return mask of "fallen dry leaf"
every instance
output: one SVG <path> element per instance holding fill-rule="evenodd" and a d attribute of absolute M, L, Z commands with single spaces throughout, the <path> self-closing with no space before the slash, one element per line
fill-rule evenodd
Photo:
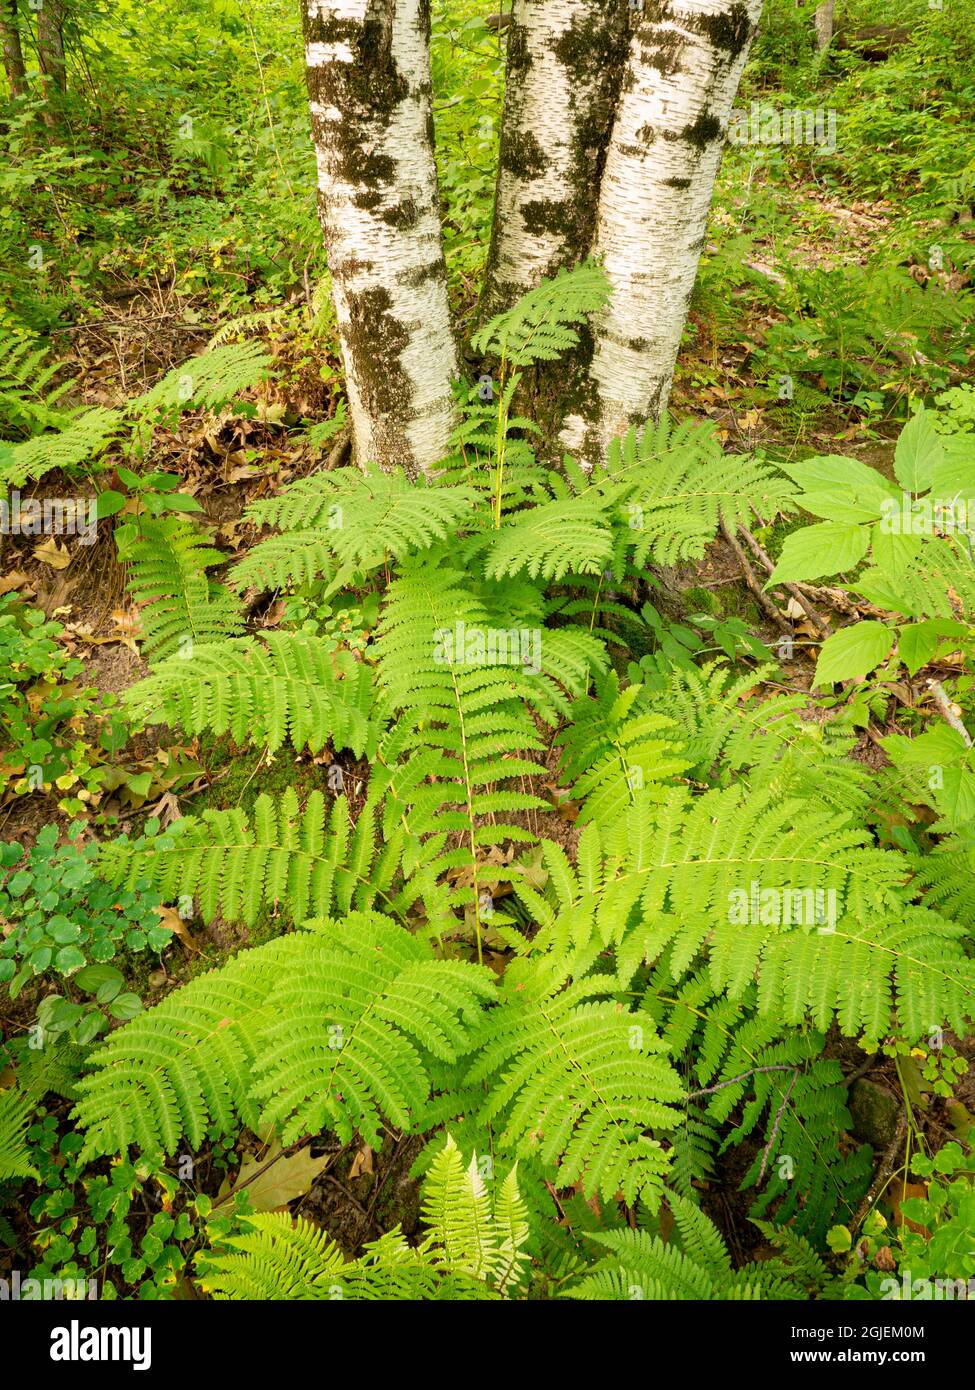
<path fill-rule="evenodd" d="M 4 576 L 0 577 L 0 595 L 17 590 L 25 586 L 28 582 L 28 577 L 23 571 L 15 570 Z"/>
<path fill-rule="evenodd" d="M 161 925 L 170 928 L 191 953 L 201 953 L 201 948 L 184 921 L 173 907 L 162 906 L 155 909 L 161 920 Z"/>
<path fill-rule="evenodd" d="M 329 1153 L 313 1159 L 306 1149 L 289 1158 L 277 1158 L 282 1151 L 277 1145 L 260 1157 L 249 1154 L 245 1155 L 235 1182 L 225 1179 L 217 1198 L 227 1195 L 232 1187 L 239 1187 L 266 1165 L 270 1164 L 265 1171 L 254 1177 L 247 1187 L 250 1203 L 254 1210 L 264 1212 L 278 1210 L 285 1207 L 292 1200 L 307 1193 L 317 1177 L 332 1159 Z"/>
<path fill-rule="evenodd" d="M 350 1181 L 360 1177 L 374 1173 L 373 1156 L 373 1149 L 368 1145 L 363 1145 L 358 1151 L 355 1156 L 348 1175 Z"/>
<path fill-rule="evenodd" d="M 59 544 L 53 536 L 36 546 L 33 552 L 34 558 L 56 570 L 66 569 L 71 564 L 71 554 L 66 544 Z"/>

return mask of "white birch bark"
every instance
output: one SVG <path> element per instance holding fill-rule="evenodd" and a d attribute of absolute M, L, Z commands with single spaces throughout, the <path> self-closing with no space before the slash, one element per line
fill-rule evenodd
<path fill-rule="evenodd" d="M 814 18 L 815 39 L 817 51 L 822 52 L 828 47 L 832 39 L 834 26 L 834 0 L 823 0 L 816 10 Z"/>
<path fill-rule="evenodd" d="M 508 39 L 505 100 L 494 223 L 481 306 L 482 321 L 510 308 L 521 296 L 560 269 L 575 264 L 587 254 L 594 230 L 601 167 L 625 59 L 629 9 L 627 0 L 514 0 Z"/>
<path fill-rule="evenodd" d="M 306 62 L 319 177 L 319 207 L 326 243 L 357 458 L 388 468 L 401 465 L 412 475 L 429 471 L 446 456 L 454 412 L 450 383 L 460 368 L 450 322 L 434 153 L 429 50 L 429 0 L 305 0 Z"/>
<path fill-rule="evenodd" d="M 580 400 L 567 412 L 561 436 L 563 444 L 588 465 L 604 461 L 610 440 L 660 415 L 666 407 L 679 346 L 697 270 L 715 180 L 736 92 L 761 12 L 761 0 L 650 0 L 633 34 L 627 71 L 618 108 L 602 183 L 594 253 L 604 264 L 614 293 L 608 308 L 594 322 L 595 346 Z"/>

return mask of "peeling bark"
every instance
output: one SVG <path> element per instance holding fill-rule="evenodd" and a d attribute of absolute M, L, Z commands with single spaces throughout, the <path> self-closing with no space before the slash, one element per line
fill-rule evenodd
<path fill-rule="evenodd" d="M 629 0 L 515 0 L 508 35 L 507 77 L 495 214 L 481 307 L 482 322 L 511 307 L 522 295 L 562 267 L 574 265 L 586 256 L 594 234 L 601 172 L 627 50 Z"/>
<path fill-rule="evenodd" d="M 758 0 L 647 0 L 631 42 L 629 59 L 602 182 L 594 253 L 604 264 L 613 289 L 612 302 L 594 324 L 594 351 L 580 399 L 568 408 L 560 440 L 587 465 L 604 461 L 609 442 L 631 427 L 659 417 L 666 405 L 704 238 L 713 189 L 735 96 L 762 8 Z"/>
<path fill-rule="evenodd" d="M 16 0 L 0 0 L 0 43 L 2 43 L 4 67 L 11 96 L 17 98 L 27 95 L 28 88 L 17 14 Z"/>
<path fill-rule="evenodd" d="M 405 467 L 412 476 L 433 469 L 446 455 L 455 412 L 449 383 L 458 373 L 458 357 L 450 322 L 434 150 L 429 52 L 430 0 L 305 0 L 306 64 L 319 177 L 319 211 L 325 237 L 358 460 Z"/>

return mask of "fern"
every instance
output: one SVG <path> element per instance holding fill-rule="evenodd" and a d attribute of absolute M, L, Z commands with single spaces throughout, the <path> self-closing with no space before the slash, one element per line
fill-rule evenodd
<path fill-rule="evenodd" d="M 439 1250 L 442 1263 L 449 1270 L 489 1284 L 505 1296 L 519 1284 L 528 1257 L 523 1248 L 529 1236 L 527 1214 L 519 1192 L 515 1165 L 500 1183 L 493 1203 L 480 1172 L 476 1151 L 465 1167 L 458 1145 L 448 1133 L 446 1142 L 432 1163 L 424 1188 L 423 1216 L 432 1233 L 424 1245 L 424 1251 Z"/>
<path fill-rule="evenodd" d="M 660 692 L 644 691 L 636 698 L 638 710 L 656 710 L 680 727 L 682 749 L 699 780 L 710 781 L 717 772 L 723 777 L 746 774 L 754 784 L 773 788 L 781 795 L 818 800 L 836 808 L 864 814 L 871 796 L 869 770 L 849 757 L 856 743 L 856 732 L 840 716 L 819 720 L 801 718 L 809 700 L 799 694 L 757 698 L 754 689 L 773 674 L 773 667 L 763 667 L 738 678 L 724 665 L 712 662 L 702 669 L 672 670 Z"/>
<path fill-rule="evenodd" d="M 611 443 L 605 476 L 600 475 L 594 484 L 615 501 L 635 565 L 666 564 L 701 557 L 723 519 L 732 530 L 755 511 L 764 516 L 793 509 L 794 488 L 772 467 L 745 455 L 724 455 L 712 425 L 672 425 L 666 418 L 657 425 L 648 425 L 640 435 L 632 428 L 625 438 Z"/>
<path fill-rule="evenodd" d="M 652 1207 L 658 1202 L 669 1159 L 660 1142 L 644 1131 L 673 1128 L 678 1118 L 673 1108 L 683 1089 L 665 1054 L 667 1048 L 648 1021 L 642 1025 L 606 995 L 612 991 L 612 979 L 598 976 L 566 984 L 564 973 L 554 965 L 540 967 L 516 961 L 506 971 L 499 1007 L 486 1017 L 477 1047 L 478 1057 L 464 1080 L 469 1092 L 491 1078 L 490 1092 L 478 1115 L 481 1125 L 501 1124 L 498 1144 L 518 1157 L 536 1157 L 553 1168 L 560 1188 L 580 1183 L 587 1198 L 597 1193 L 609 1202 L 619 1190 L 631 1205 L 639 1196 Z"/>
<path fill-rule="evenodd" d="M 133 600 L 140 605 L 145 651 L 158 660 L 179 651 L 188 660 L 196 648 L 239 633 L 243 627 L 239 604 L 229 590 L 208 580 L 206 570 L 224 561 L 224 555 L 207 545 L 205 536 L 183 517 L 173 515 L 140 519 L 140 535 L 126 553 L 132 567 L 128 585 Z"/>
<path fill-rule="evenodd" d="M 218 1300 L 269 1301 L 395 1301 L 489 1299 L 494 1296 L 488 1286 L 461 1275 L 444 1275 L 433 1258 L 410 1247 L 397 1229 L 366 1246 L 363 1256 L 348 1262 L 340 1246 L 312 1223 L 300 1217 L 293 1222 L 285 1212 L 249 1216 L 242 1231 L 222 1238 L 216 1250 L 203 1252 L 198 1258 L 202 1288 Z"/>
<path fill-rule="evenodd" d="M 493 356 L 515 368 L 523 368 L 542 361 L 554 361 L 579 342 L 577 325 L 606 304 L 610 295 L 609 283 L 602 268 L 591 260 L 572 270 L 563 270 L 528 293 L 510 310 L 494 318 L 472 338 L 473 350 L 485 356 Z"/>
<path fill-rule="evenodd" d="M 60 402 L 73 384 L 70 380 L 51 385 L 60 368 L 60 363 L 50 361 L 47 346 L 39 345 L 33 335 L 23 336 L 30 331 L 4 310 L 0 310 L 0 432 L 3 436 L 30 437 L 50 428 L 60 428 L 73 413 Z"/>
<path fill-rule="evenodd" d="M 681 736 L 676 723 L 665 716 L 651 713 L 630 715 L 639 704 L 643 689 L 638 683 L 620 691 L 619 677 L 613 672 L 596 682 L 596 699 L 580 698 L 572 708 L 573 721 L 557 738 L 564 745 L 563 774 L 571 784 L 572 799 L 582 802 L 579 821 L 582 825 L 594 819 L 609 824 L 634 803 L 637 793 L 645 789 L 661 796 L 666 785 L 689 765 L 679 751 Z"/>
<path fill-rule="evenodd" d="M 334 473 L 318 473 L 292 484 L 279 497 L 252 504 L 245 515 L 255 523 L 276 525 L 287 534 L 257 545 L 235 568 L 232 580 L 237 587 L 281 588 L 339 571 L 334 587 L 339 587 L 357 573 L 367 573 L 386 564 L 390 557 L 400 560 L 445 539 L 470 514 L 478 499 L 473 489 L 411 482 L 401 473 L 341 469 Z"/>
<path fill-rule="evenodd" d="M 342 924 L 329 921 L 244 953 L 222 969 L 203 976 L 115 1033 L 91 1055 L 95 1070 L 79 1083 L 80 1099 L 72 1114 L 86 1130 L 86 1155 L 117 1152 L 135 1143 L 143 1152 L 173 1154 L 182 1135 L 198 1149 L 209 1126 L 229 1134 L 236 1120 L 251 1127 L 277 1125 L 286 1144 L 327 1124 L 348 1140 L 356 1130 L 375 1144 L 382 1119 L 406 1128 L 427 1102 L 432 1084 L 431 1062 L 452 1062 L 469 1050 L 471 1029 L 493 989 L 488 974 L 462 962 L 436 961 L 422 941 L 379 914 L 350 914 Z"/>
<path fill-rule="evenodd" d="M 423 1208 L 428 1234 L 419 1248 L 410 1247 L 396 1228 L 368 1246 L 360 1258 L 348 1262 L 339 1246 L 310 1223 L 283 1213 L 255 1214 L 243 1220 L 243 1231 L 223 1237 L 218 1247 L 199 1255 L 203 1288 L 219 1299 L 302 1300 L 489 1299 L 508 1295 L 517 1283 L 526 1258 L 522 1249 L 528 1229 L 513 1168 L 502 1184 L 493 1206 L 480 1178 L 475 1155 L 466 1169 L 450 1135 L 425 1182 Z"/>
<path fill-rule="evenodd" d="M 55 468 L 69 472 L 91 461 L 108 448 L 118 435 L 122 424 L 121 412 L 102 407 L 93 407 L 68 420 L 57 433 L 40 433 L 5 450 L 0 449 L 0 487 L 21 487 L 29 480 L 36 480 Z"/>
<path fill-rule="evenodd" d="M 222 408 L 242 392 L 268 377 L 272 359 L 257 342 L 245 342 L 237 344 L 219 346 L 192 358 L 170 371 L 147 392 L 133 399 L 128 406 L 130 416 L 148 417 L 155 413 L 166 415 L 192 408 L 214 411 Z"/>
<path fill-rule="evenodd" d="M 409 906 L 418 898 L 424 902 L 431 924 L 443 923 L 447 890 L 438 887 L 428 861 L 436 846 L 426 851 L 400 826 L 377 851 L 373 806 L 364 807 L 353 830 L 345 797 L 338 797 L 327 820 L 323 794 L 313 791 L 302 814 L 291 787 L 276 801 L 264 793 L 257 798 L 251 815 L 240 809 L 204 812 L 202 818 L 184 817 L 162 834 L 148 834 L 132 843 L 123 836 L 101 848 L 100 871 L 110 882 L 130 887 L 145 881 L 156 887 L 165 902 L 195 896 L 204 921 L 211 922 L 218 912 L 227 920 L 253 925 L 262 912 L 281 907 L 292 922 L 377 906 L 406 922 Z M 394 881 L 406 858 L 410 866 L 394 889 Z"/>
<path fill-rule="evenodd" d="M 710 1175 L 713 1156 L 761 1131 L 760 1145 L 741 1184 L 759 1190 L 750 1215 L 761 1215 L 774 1201 L 778 1223 L 790 1222 L 798 1233 L 813 1233 L 822 1241 L 833 1222 L 850 1220 L 869 1184 L 873 1158 L 868 1146 L 837 1143 L 837 1136 L 851 1129 L 845 1082 L 837 1061 L 824 1058 L 825 1038 L 821 1033 L 784 1028 L 775 1018 L 757 1016 L 753 990 L 737 1001 L 716 997 L 706 969 L 677 983 L 663 964 L 652 973 L 644 1002 L 672 1048 L 692 1059 L 692 1074 L 687 1083 L 695 1092 L 682 1130 L 674 1136 L 674 1182 L 677 1189 L 691 1196 L 693 1183 Z"/>
<path fill-rule="evenodd" d="M 38 1173 L 30 1161 L 30 1156 L 24 1133 L 32 1109 L 30 1099 L 13 1088 L 0 1091 L 0 1182 L 12 1179 L 38 1178 Z"/>
<path fill-rule="evenodd" d="M 801 1299 L 806 1293 L 793 1279 L 790 1271 L 781 1261 L 754 1263 L 735 1271 L 719 1233 L 706 1216 L 690 1202 L 672 1193 L 667 1197 L 676 1225 L 676 1239 L 666 1241 L 658 1234 L 628 1229 L 591 1235 L 589 1239 L 610 1251 L 591 1271 L 567 1288 L 566 1296 L 579 1300 L 726 1301 Z"/>
<path fill-rule="evenodd" d="M 356 757 L 374 756 L 378 728 L 372 713 L 372 672 L 347 652 L 331 650 L 323 640 L 300 633 L 267 633 L 260 640 L 244 637 L 193 648 L 192 661 L 176 656 L 158 664 L 152 676 L 125 691 L 125 703 L 134 714 L 150 722 L 174 725 L 193 735 L 208 729 L 219 736 L 229 732 L 238 744 L 264 745 L 273 754 L 289 739 L 297 751 L 305 747 L 317 754 L 329 739 L 336 750 L 350 748 Z"/>

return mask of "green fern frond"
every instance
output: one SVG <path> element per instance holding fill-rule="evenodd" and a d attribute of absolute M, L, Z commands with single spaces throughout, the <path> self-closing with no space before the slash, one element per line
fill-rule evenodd
<path fill-rule="evenodd" d="M 148 391 L 130 401 L 127 408 L 128 415 L 146 417 L 156 412 L 168 413 L 193 408 L 216 412 L 247 389 L 268 378 L 273 359 L 258 342 L 243 342 L 213 348 L 186 361 L 169 372 Z"/>
<path fill-rule="evenodd" d="M 30 1161 L 30 1155 L 25 1136 L 25 1132 L 32 1108 L 30 1099 L 18 1090 L 11 1088 L 0 1091 L 0 1181 L 31 1178 L 38 1179 L 38 1173 Z"/>
<path fill-rule="evenodd" d="M 739 678 L 723 664 L 712 662 L 700 669 L 672 669 L 660 691 L 643 691 L 637 709 L 654 709 L 674 720 L 682 732 L 682 748 L 697 777 L 710 782 L 716 768 L 748 777 L 752 784 L 772 787 L 782 796 L 817 799 L 835 808 L 864 813 L 872 793 L 870 770 L 849 757 L 857 743 L 857 731 L 840 716 L 814 720 L 801 717 L 809 702 L 803 695 L 782 694 L 766 698 L 755 696 L 756 687 L 775 674 L 773 667 L 761 667 Z"/>
<path fill-rule="evenodd" d="M 60 404 L 62 398 L 74 383 L 68 380 L 54 386 L 49 385 L 61 369 L 61 363 L 51 360 L 49 351 L 22 322 L 0 306 L 0 438 L 28 438 L 50 428 L 62 428 L 74 412 Z"/>
<path fill-rule="evenodd" d="M 105 407 L 93 407 L 66 420 L 58 432 L 41 433 L 9 447 L 0 462 L 0 487 L 21 487 L 29 480 L 36 480 L 55 468 L 68 472 L 90 462 L 109 446 L 117 436 L 122 424 L 122 413 Z"/>
<path fill-rule="evenodd" d="M 402 559 L 449 539 L 478 503 L 477 494 L 469 487 L 409 481 L 403 473 L 345 468 L 329 473 L 317 473 L 293 483 L 280 496 L 252 504 L 245 515 L 255 523 L 274 525 L 288 534 L 260 544 L 234 568 L 234 586 L 283 587 L 338 568 L 346 578 L 381 567 L 391 558 Z"/>
<path fill-rule="evenodd" d="M 433 1160 L 424 1185 L 423 1215 L 430 1232 L 422 1250 L 434 1252 L 447 1269 L 490 1284 L 505 1296 L 518 1286 L 529 1260 L 523 1248 L 529 1236 L 527 1214 L 518 1189 L 515 1166 L 500 1184 L 493 1204 L 481 1173 L 475 1152 L 467 1166 L 451 1134 Z"/>
<path fill-rule="evenodd" d="M 366 1246 L 362 1256 L 349 1262 L 333 1239 L 302 1218 L 293 1221 L 287 1213 L 254 1214 L 240 1220 L 238 1232 L 222 1236 L 217 1246 L 198 1255 L 202 1288 L 218 1299 L 255 1300 L 368 1300 L 490 1299 L 509 1296 L 522 1274 L 527 1258 L 522 1248 L 529 1232 L 513 1169 L 501 1185 L 493 1208 L 474 1161 L 466 1171 L 455 1143 L 449 1134 L 423 1185 L 423 1215 L 429 1232 L 418 1249 L 408 1245 L 398 1228 Z"/>
<path fill-rule="evenodd" d="M 643 569 L 648 563 L 671 564 L 703 556 L 706 546 L 715 538 L 722 518 L 731 528 L 750 519 L 753 510 L 764 516 L 793 509 L 795 489 L 775 468 L 749 456 L 724 454 L 712 425 L 685 425 L 675 428 L 667 420 L 646 427 L 640 435 L 633 428 L 624 439 L 611 443 L 605 477 L 597 477 L 595 485 L 616 501 L 620 523 L 635 566 Z"/>
<path fill-rule="evenodd" d="M 618 674 L 611 672 L 604 678 L 597 678 L 595 698 L 581 697 L 569 710 L 572 721 L 556 740 L 564 746 L 562 774 L 571 784 L 572 799 L 583 802 L 579 817 L 580 825 L 595 819 L 609 824 L 634 803 L 637 793 L 644 790 L 659 798 L 674 778 L 689 767 L 680 749 L 682 731 L 672 718 L 648 712 L 631 717 L 632 710 L 638 709 L 644 687 L 635 683 L 621 692 Z"/>
<path fill-rule="evenodd" d="M 132 567 L 128 587 L 133 600 L 139 605 L 145 651 L 157 660 L 179 651 L 189 659 L 197 648 L 240 633 L 243 625 L 239 602 L 229 590 L 208 580 L 205 570 L 223 562 L 225 557 L 207 544 L 206 536 L 183 517 L 173 515 L 140 519 L 140 536 L 126 553 Z"/>
<path fill-rule="evenodd" d="M 522 297 L 512 309 L 494 318 L 472 338 L 474 352 L 500 359 L 512 367 L 524 368 L 538 362 L 556 360 L 579 342 L 577 326 L 608 303 L 611 288 L 604 270 L 596 262 L 589 261 L 571 270 L 564 269 Z"/>
<path fill-rule="evenodd" d="M 379 729 L 373 713 L 372 671 L 346 651 L 333 651 L 324 640 L 302 633 L 265 633 L 260 640 L 246 636 L 210 645 L 193 646 L 192 661 L 177 655 L 159 663 L 151 676 L 125 691 L 124 702 L 133 713 L 150 723 L 167 723 L 194 735 L 209 730 L 218 735 L 229 733 L 238 745 L 265 745 L 273 754 L 289 739 L 294 748 L 319 752 L 329 740 L 335 749 L 351 748 L 356 757 L 373 756 Z"/>
<path fill-rule="evenodd" d="M 196 897 L 203 920 L 211 922 L 219 911 L 225 920 L 253 925 L 262 911 L 282 907 L 292 922 L 375 906 L 406 921 L 408 906 L 418 899 L 424 902 L 431 925 L 443 921 L 448 890 L 439 888 L 428 863 L 437 846 L 425 848 L 410 838 L 403 827 L 394 828 L 381 848 L 377 848 L 372 805 L 366 804 L 352 830 L 346 798 L 338 797 L 326 822 L 325 800 L 319 791 L 312 792 L 302 813 L 293 787 L 279 797 L 259 796 L 250 815 L 240 808 L 204 812 L 202 817 L 185 817 L 164 832 L 130 842 L 124 835 L 100 848 L 99 870 L 109 882 L 130 887 L 145 881 L 156 887 L 164 901 L 175 901 L 182 896 Z"/>
<path fill-rule="evenodd" d="M 498 580 L 514 576 L 524 570 L 534 579 L 559 581 L 569 573 L 594 574 L 602 572 L 611 557 L 613 545 L 612 530 L 600 499 L 584 495 L 564 498 L 518 512 L 508 518 L 487 552 L 485 565 L 487 576 Z"/>
<path fill-rule="evenodd" d="M 720 1235 L 706 1217 L 687 1200 L 674 1194 L 667 1194 L 677 1227 L 677 1240 L 666 1240 L 641 1228 L 591 1234 L 590 1239 L 611 1252 L 578 1281 L 568 1287 L 565 1296 L 581 1300 L 724 1301 L 798 1299 L 805 1297 L 805 1291 L 799 1288 L 780 1267 L 754 1263 L 734 1271 Z"/>
<path fill-rule="evenodd" d="M 284 1143 L 328 1125 L 347 1140 L 357 1131 L 374 1144 L 383 1118 L 406 1129 L 430 1099 L 432 1062 L 455 1062 L 469 1050 L 472 1028 L 495 990 L 488 972 L 462 962 L 435 960 L 424 941 L 376 913 L 354 913 L 341 923 L 329 921 L 245 952 L 222 968 L 195 980 L 112 1035 L 92 1053 L 93 1073 L 81 1080 L 74 1117 L 86 1132 L 86 1155 L 121 1151 L 135 1143 L 142 1152 L 172 1154 L 182 1136 L 198 1149 L 209 1126 L 228 1134 L 236 1121 L 251 1127 L 277 1125 Z"/>
<path fill-rule="evenodd" d="M 488 1286 L 463 1277 L 442 1274 L 433 1261 L 408 1245 L 398 1230 L 367 1246 L 362 1257 L 348 1262 L 341 1248 L 329 1236 L 301 1217 L 293 1221 L 285 1212 L 249 1215 L 242 1231 L 222 1238 L 216 1250 L 203 1252 L 198 1258 L 201 1287 L 218 1300 L 271 1301 L 392 1301 L 492 1299 Z"/>
<path fill-rule="evenodd" d="M 564 974 L 521 961 L 510 964 L 502 985 L 500 1005 L 486 1017 L 478 1043 L 478 1057 L 464 1081 L 469 1090 L 491 1079 L 491 1088 L 478 1117 L 481 1125 L 498 1125 L 498 1144 L 516 1157 L 537 1158 L 554 1170 L 557 1187 L 570 1187 L 579 1181 L 587 1198 L 597 1193 L 610 1202 L 619 1191 L 631 1205 L 639 1197 L 653 1207 L 659 1200 L 669 1158 L 660 1142 L 646 1131 L 672 1129 L 680 1120 L 674 1108 L 684 1091 L 666 1055 L 666 1047 L 647 1018 L 636 1020 L 612 999 L 605 998 L 614 983 L 606 976 L 565 983 Z"/>

